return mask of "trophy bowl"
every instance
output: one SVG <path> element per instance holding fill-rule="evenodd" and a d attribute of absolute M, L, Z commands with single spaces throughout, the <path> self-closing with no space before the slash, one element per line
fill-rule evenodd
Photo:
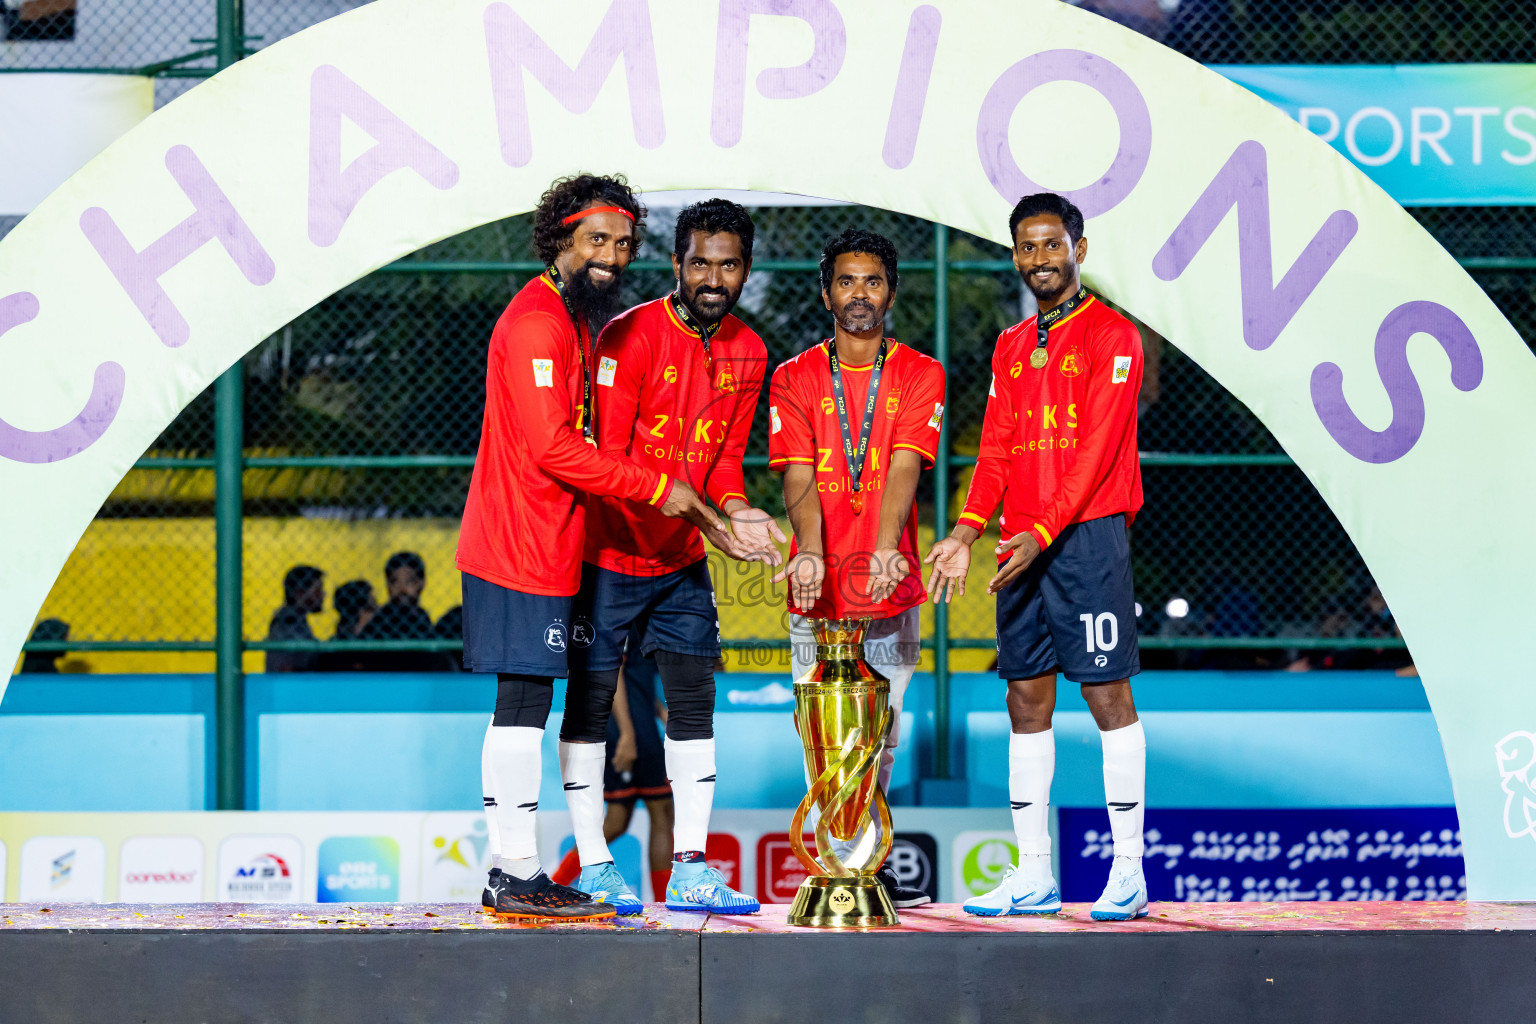
<path fill-rule="evenodd" d="M 892 830 L 889 807 L 878 785 L 878 765 L 891 724 L 888 680 L 865 662 L 863 641 L 870 619 L 852 620 L 812 620 L 818 655 L 810 672 L 793 683 L 796 727 L 804 748 L 809 790 L 797 807 L 790 825 L 790 847 L 810 875 L 797 892 L 788 920 L 791 925 L 830 928 L 892 927 L 900 922 L 884 888 L 875 875 L 891 848 Z M 802 827 L 814 807 L 817 813 L 815 856 L 805 846 Z"/>

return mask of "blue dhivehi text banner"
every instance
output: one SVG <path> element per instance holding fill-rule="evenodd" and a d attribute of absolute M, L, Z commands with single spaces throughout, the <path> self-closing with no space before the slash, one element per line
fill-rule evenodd
<path fill-rule="evenodd" d="M 1519 205 L 1536 203 L 1536 65 L 1462 65 L 1342 66 L 1217 66 L 1212 69 L 1269 101 L 1336 149 L 1404 206 L 1453 205 Z"/>
<path fill-rule="evenodd" d="M 1394 808 L 1286 809 L 1147 809 L 1143 867 L 1152 899 L 1182 902 L 1257 901 L 1461 900 L 1467 898 L 1462 840 L 1454 807 L 1398 807 Z M 1102 890 L 1112 856 L 1112 838 L 1104 807 L 1059 809 L 1060 877 L 1065 902 L 1094 901 Z"/>

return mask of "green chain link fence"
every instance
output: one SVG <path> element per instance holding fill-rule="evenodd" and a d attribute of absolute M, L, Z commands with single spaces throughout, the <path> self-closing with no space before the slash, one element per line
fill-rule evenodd
<path fill-rule="evenodd" d="M 451 553 L 479 433 L 485 349 L 493 322 L 536 267 L 526 217 L 496 223 L 440 243 L 341 290 L 264 342 L 223 382 L 226 409 L 244 415 L 223 428 L 227 439 L 243 427 L 243 464 L 221 448 L 215 388 L 190 405 L 107 501 L 41 614 L 68 623 L 68 640 L 44 630 L 28 651 L 45 661 L 67 648 L 64 667 L 79 670 L 210 670 L 220 638 L 216 608 L 241 625 L 245 670 L 260 670 L 270 617 L 283 601 L 282 578 L 297 563 L 324 570 L 327 591 L 356 578 L 384 599 L 383 562 L 397 549 L 420 552 L 429 572 L 422 603 L 439 621 L 435 638 L 392 644 L 453 654 L 458 583 Z M 1139 420 L 1147 506 L 1134 527 L 1133 546 L 1145 664 L 1159 667 L 1404 664 L 1408 660 L 1370 575 L 1324 502 L 1257 419 L 1175 346 L 1143 328 L 1149 366 Z M 924 527 L 959 507 L 979 432 L 994 336 L 1027 312 L 1005 250 L 989 242 L 887 211 L 845 206 L 756 208 L 759 238 L 754 272 L 738 313 L 762 334 L 776 363 L 827 335 L 813 264 L 824 239 L 848 225 L 889 234 L 903 256 L 903 280 L 891 327 L 896 337 L 944 358 L 949 372 L 949 457 L 918 494 Z M 1081 4 L 1208 63 L 1536 62 L 1536 23 L 1525 0 L 1399 3 L 1383 0 L 1106 0 Z M 84 70 L 151 73 L 162 106 L 237 55 L 236 37 L 251 51 L 357 5 L 342 0 L 228 0 L 2 0 L 5 17 L 0 72 Z M 1428 207 L 1410 211 L 1468 268 L 1528 341 L 1536 340 L 1536 212 L 1531 208 Z M 992 647 L 991 606 L 977 599 L 925 620 L 925 640 L 945 655 L 941 670 L 985 667 Z M 243 479 L 241 536 L 243 583 L 218 601 L 219 472 Z M 667 253 L 675 211 L 657 208 L 648 227 L 650 240 L 625 284 L 631 300 L 645 300 L 671 288 Z M 783 640 L 773 616 L 728 602 L 722 612 L 727 639 L 771 649 Z M 780 510 L 777 478 L 765 468 L 765 416 L 760 409 L 748 481 L 753 503 Z M 322 640 L 335 630 L 328 612 L 311 618 Z"/>

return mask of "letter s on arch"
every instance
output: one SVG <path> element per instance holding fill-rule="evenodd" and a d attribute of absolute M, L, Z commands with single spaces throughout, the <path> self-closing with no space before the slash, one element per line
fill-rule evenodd
<path fill-rule="evenodd" d="M 108 361 L 97 366 L 90 395 L 80 413 L 69 422 L 53 430 L 31 431 L 16 427 L 0 419 L 0 458 L 28 464 L 46 464 L 67 459 L 87 449 L 99 439 L 114 420 L 124 395 L 125 373 L 121 365 Z M 19 292 L 0 298 L 0 335 L 35 319 L 40 311 L 39 301 L 31 292 Z"/>
<path fill-rule="evenodd" d="M 1385 464 L 1404 457 L 1417 443 L 1425 425 L 1425 408 L 1422 392 L 1407 359 L 1406 347 L 1413 334 L 1424 333 L 1436 338 L 1451 361 L 1451 382 L 1463 393 L 1478 388 L 1483 376 L 1483 360 L 1474 335 L 1458 315 L 1439 303 L 1421 300 L 1402 304 L 1385 316 L 1375 338 L 1375 361 L 1379 377 L 1387 392 L 1393 412 L 1391 423 L 1382 431 L 1370 430 L 1353 412 L 1343 394 L 1343 370 L 1333 362 L 1320 363 L 1312 372 L 1310 384 L 1312 403 L 1325 429 L 1348 454 L 1366 463 Z"/>

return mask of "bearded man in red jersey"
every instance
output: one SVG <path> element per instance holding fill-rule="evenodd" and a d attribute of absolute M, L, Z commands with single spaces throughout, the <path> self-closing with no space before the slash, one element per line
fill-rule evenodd
<path fill-rule="evenodd" d="M 688 483 L 670 474 L 599 449 L 594 442 L 592 340 L 618 309 L 618 281 L 637 248 L 644 210 L 622 178 L 584 174 L 554 182 L 535 212 L 534 241 L 547 270 L 521 289 L 496 325 L 489 345 L 486 404 L 482 435 L 463 519 L 457 561 L 463 575 L 465 668 L 498 675 L 498 696 L 482 755 L 482 776 L 494 862 L 482 904 L 505 917 L 611 918 L 613 907 L 549 880 L 538 861 L 535 833 L 543 730 L 552 701 L 553 679 L 566 677 L 572 600 L 579 588 L 585 519 L 584 494 L 609 496 L 655 507 L 661 516 L 686 518 L 732 550 L 735 543 Z"/>
<path fill-rule="evenodd" d="M 790 561 L 775 581 L 788 578 L 793 678 L 803 678 L 814 664 L 815 642 L 810 620 L 871 618 L 864 649 L 869 663 L 889 679 L 893 723 L 879 767 L 879 786 L 888 791 L 894 763 L 903 696 L 918 661 L 920 649 L 919 607 L 926 597 L 918 574 L 916 490 L 922 470 L 934 464 L 944 408 L 945 373 L 938 361 L 884 334 L 885 317 L 895 300 L 898 278 L 898 251 L 889 240 L 873 232 L 849 229 L 827 242 L 820 259 L 822 298 L 834 321 L 834 337 L 784 362 L 775 372 L 770 391 L 770 467 L 783 472 L 784 500 L 796 536 Z M 931 902 L 926 892 L 903 885 L 889 865 L 882 865 L 877 874 L 896 908 L 910 908 Z"/>
<path fill-rule="evenodd" d="M 1144 357 L 1137 328 L 1081 286 L 1079 267 L 1089 251 L 1081 212 L 1065 198 L 1044 192 L 1021 199 L 1010 216 L 1014 265 L 1038 302 L 1038 314 L 1000 334 L 992 361 L 993 377 L 976 468 L 967 500 L 952 535 L 934 546 L 929 588 L 937 600 L 963 592 L 971 547 L 1001 502 L 1002 543 L 996 549 L 1001 567 L 987 587 L 997 597 L 998 673 L 1007 681 L 1010 718 L 1009 791 L 1020 858 L 995 890 L 964 903 L 965 911 L 984 916 L 1055 913 L 1061 904 L 1051 865 L 1047 810 L 1055 757 L 1052 724 L 1058 670 L 1080 687 L 1101 734 L 1105 788 L 1115 855 L 1108 885 L 1090 913 L 1095 920 L 1126 920 L 1146 915 L 1148 898 L 1142 870 L 1146 745 L 1127 679 L 1140 670 L 1127 528 L 1143 502 L 1135 428 Z"/>
<path fill-rule="evenodd" d="M 704 858 L 716 776 L 714 735 L 715 667 L 721 651 L 715 596 L 699 530 L 641 505 L 610 499 L 591 500 L 581 592 L 577 600 L 571 684 L 561 734 L 560 759 L 581 869 L 576 887 L 613 903 L 619 914 L 640 913 L 642 905 L 615 867 L 603 833 L 604 739 L 625 652 L 633 659 L 654 654 L 668 709 L 663 757 L 674 801 L 674 857 L 664 900 L 670 909 L 733 914 L 756 913 L 759 901 L 734 890 Z M 759 336 L 732 314 L 750 270 L 754 226 L 745 208 L 720 198 L 683 208 L 677 222 L 673 257 L 676 291 L 629 310 L 609 324 L 599 340 L 596 382 L 599 448 L 694 485 L 731 519 L 736 541 L 752 549 L 751 558 L 776 564 L 782 560 L 772 541 L 785 539 L 772 517 L 747 502 L 742 461 L 765 374 L 766 350 Z"/>

